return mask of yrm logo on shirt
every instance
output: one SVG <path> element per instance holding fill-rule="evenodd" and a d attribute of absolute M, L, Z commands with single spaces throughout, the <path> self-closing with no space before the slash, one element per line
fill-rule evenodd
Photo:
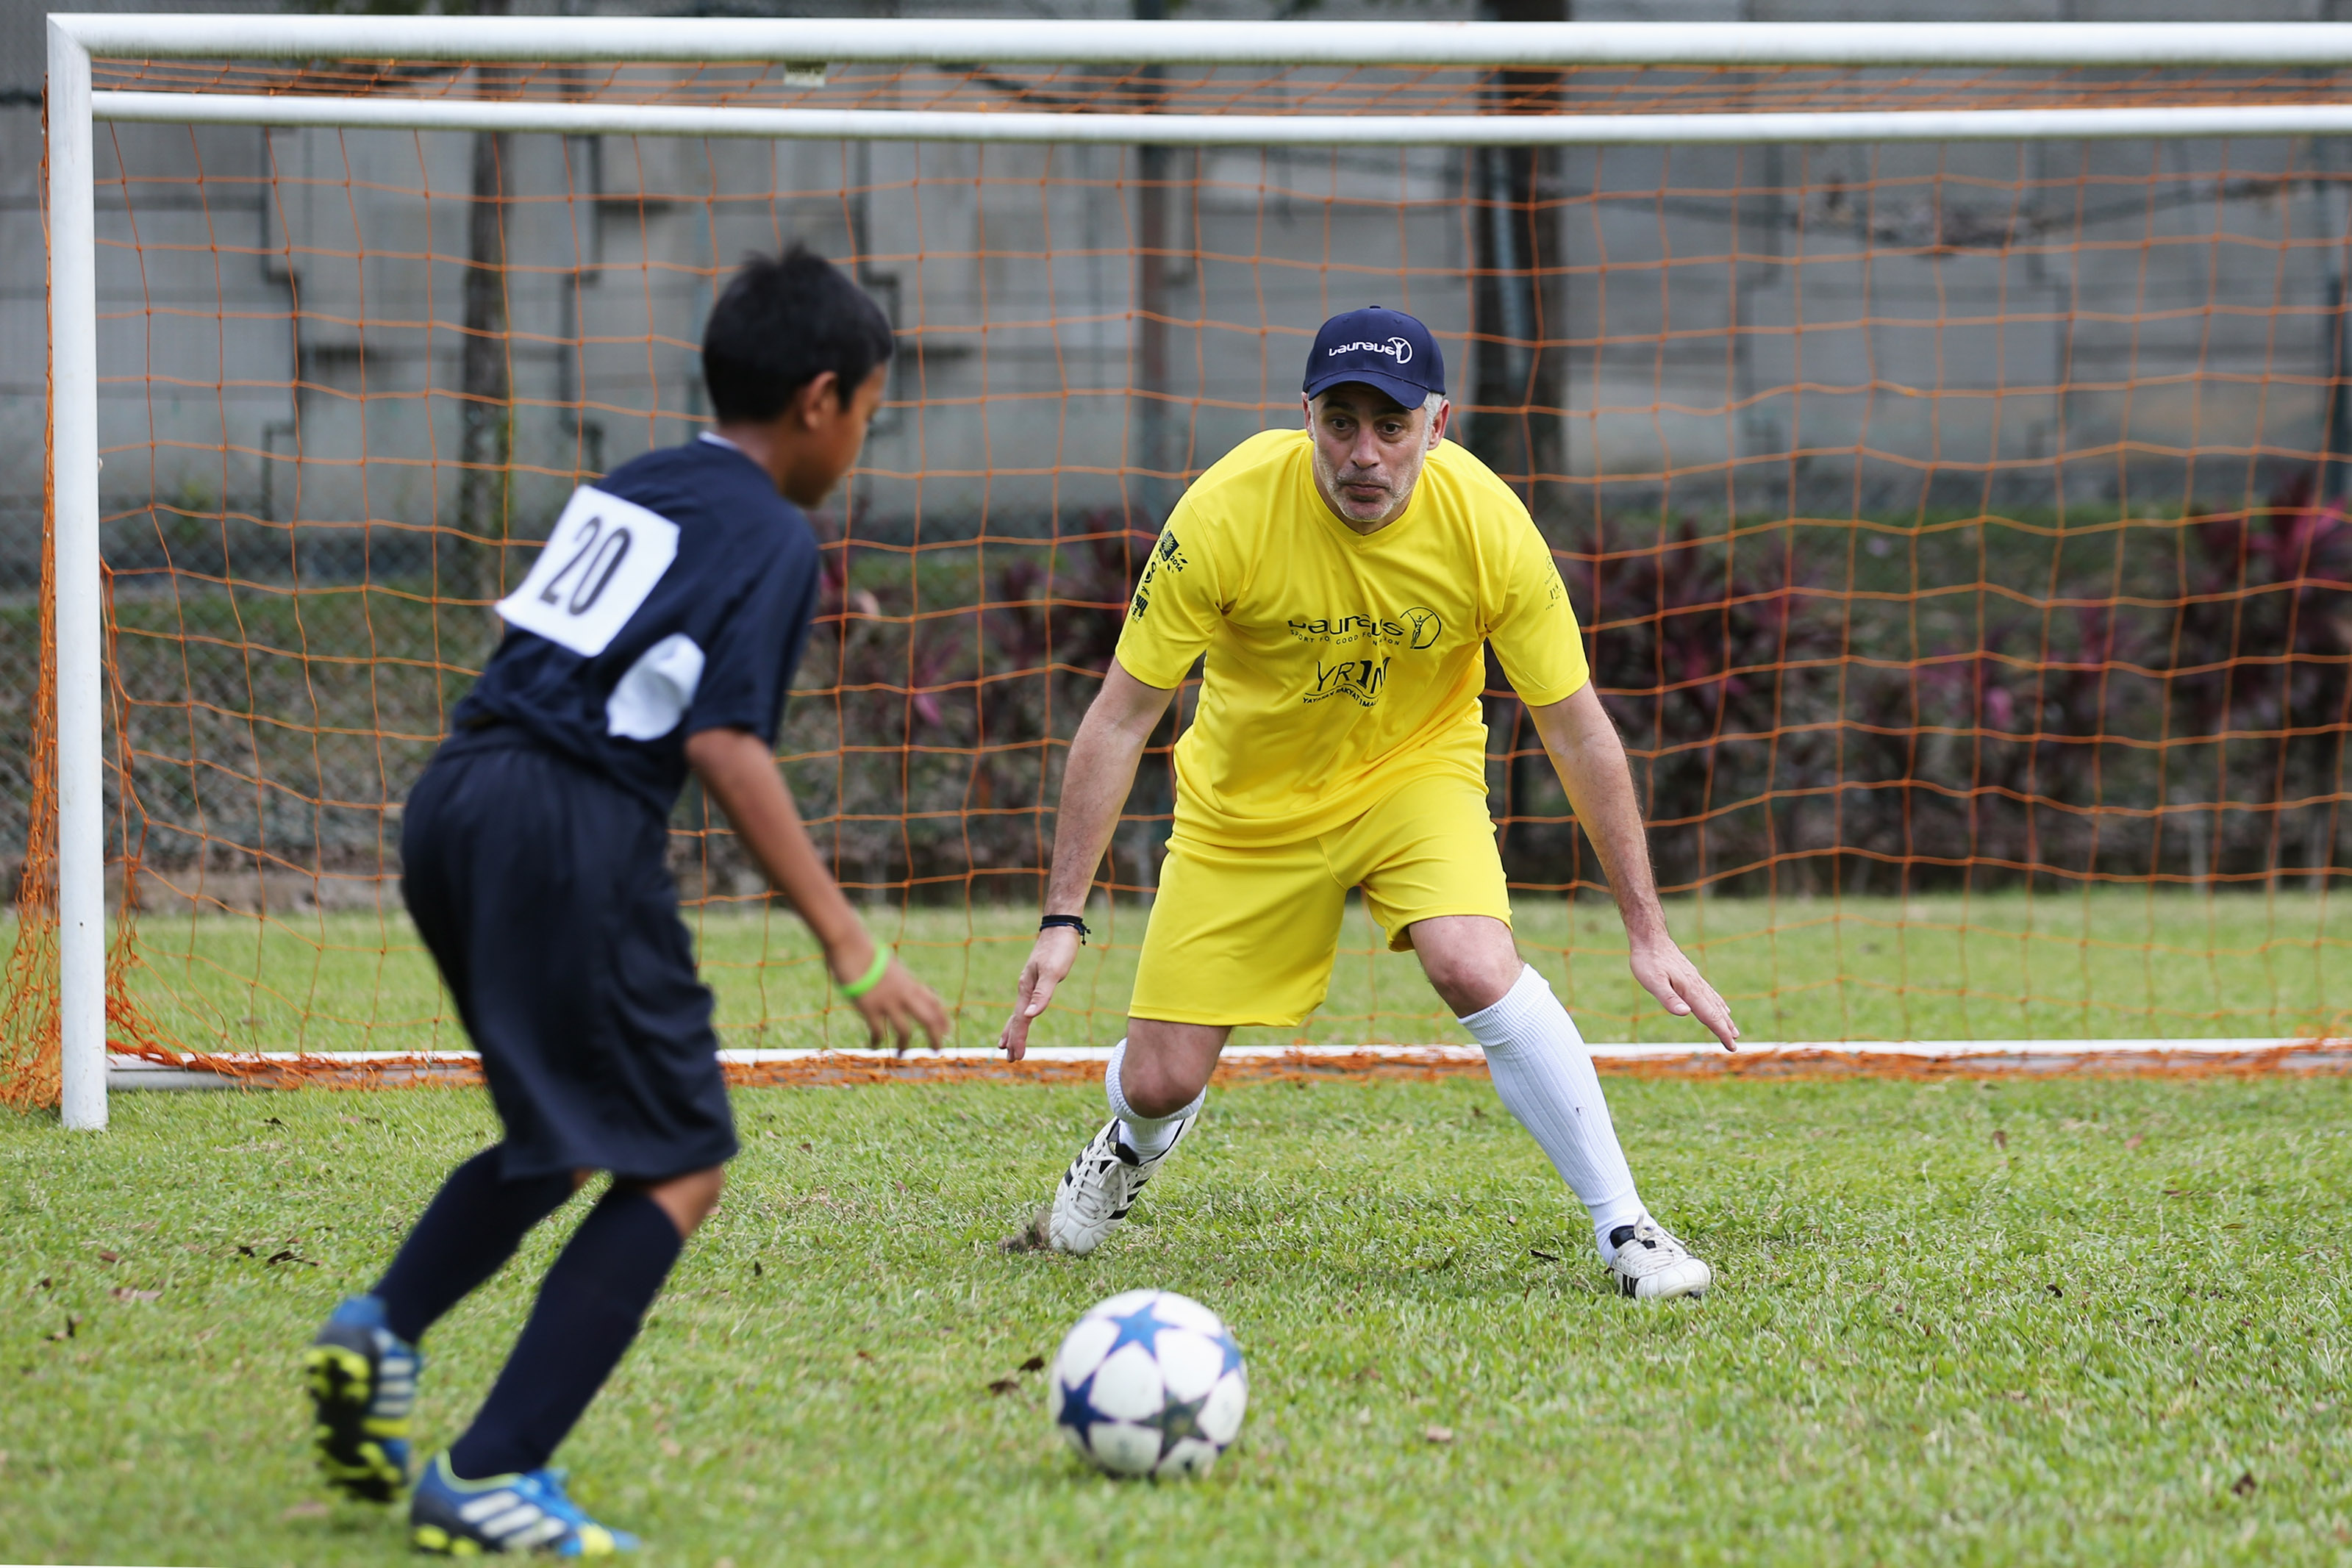
<path fill-rule="evenodd" d="M 1343 660 L 1333 665 L 1318 661 L 1315 689 L 1305 695 L 1304 701 L 1310 705 L 1331 697 L 1347 696 L 1367 709 L 1376 705 L 1384 687 L 1391 659 L 1385 655 L 1375 658 Z"/>

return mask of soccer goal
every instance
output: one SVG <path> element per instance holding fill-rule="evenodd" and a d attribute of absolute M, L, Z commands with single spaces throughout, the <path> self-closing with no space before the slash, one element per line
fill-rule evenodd
<path fill-rule="evenodd" d="M 827 596 L 780 752 L 837 873 L 978 1040 L 991 1036 L 1029 938 L 1062 752 L 1117 638 L 1137 569 L 1185 483 L 1250 432 L 1296 419 L 1299 361 L 1324 315 L 1372 302 L 1420 315 L 1445 349 L 1460 438 L 1518 490 L 1559 554 L 1638 774 L 1675 921 L 1758 1040 L 2284 1041 L 2337 1028 L 2347 1008 L 2352 602 L 2346 320 L 2352 256 L 2352 26 L 799 21 L 139 16 L 51 17 L 47 110 L 51 361 L 45 594 L 7 623 L 43 652 L 12 837 L 22 845 L 0 1095 L 103 1125 L 109 1054 L 231 1065 L 266 1052 L 410 1057 L 465 1044 L 398 903 L 399 803 L 498 632 L 488 607 L 520 577 L 573 486 L 702 425 L 695 338 L 713 289 L 745 253 L 803 241 L 852 269 L 897 324 L 902 347 L 863 465 L 824 515 Z M 1528 947 L 1597 1040 L 1680 1038 L 1625 977 L 1606 895 L 1523 715 L 1499 680 L 1486 699 L 1493 801 Z M 674 824 L 676 867 L 731 1049 L 851 1043 L 812 948 L 694 794 Z M 1098 940 L 1048 1020 L 1068 1048 L 1114 1040 L 1172 796 L 1161 735 L 1103 875 Z M 1417 976 L 1352 915 L 1332 996 L 1303 1042 L 1458 1040 Z"/>

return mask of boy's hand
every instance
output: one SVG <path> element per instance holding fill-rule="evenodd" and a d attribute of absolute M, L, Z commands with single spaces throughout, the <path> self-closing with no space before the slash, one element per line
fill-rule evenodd
<path fill-rule="evenodd" d="M 867 1025 L 870 1045 L 882 1046 L 887 1033 L 894 1038 L 897 1052 L 902 1056 L 913 1042 L 914 1031 L 919 1029 L 936 1051 L 951 1032 L 948 1011 L 935 993 L 910 974 L 894 954 L 881 980 L 852 1003 Z M 869 946 L 865 963 L 870 967 L 872 950 Z"/>
<path fill-rule="evenodd" d="M 1074 966 L 1081 943 L 1078 934 L 1067 926 L 1052 926 L 1040 931 L 1029 959 L 1020 976 L 1015 1009 L 1000 1034 L 999 1048 L 1006 1052 L 1008 1061 L 1021 1061 L 1025 1056 L 1026 1040 L 1032 1022 L 1045 1010 L 1058 985 Z"/>

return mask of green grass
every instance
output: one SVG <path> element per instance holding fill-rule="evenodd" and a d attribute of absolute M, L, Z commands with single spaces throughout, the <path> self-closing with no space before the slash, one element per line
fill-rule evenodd
<path fill-rule="evenodd" d="M 1669 911 L 1674 928 L 1735 1008 L 1750 1039 L 1796 1040 L 2283 1035 L 2344 1027 L 2352 1010 L 2352 901 L 2300 892 L 2217 895 L 2101 889 L 2086 894 L 1892 899 L 1678 901 Z M 464 1045 L 405 916 L 389 915 L 143 916 L 134 993 L 172 1038 L 207 1049 L 404 1050 Z M 834 1006 L 804 929 L 774 905 L 719 906 L 693 916 L 729 1045 L 861 1044 L 855 1015 Z M 1522 896 L 1517 927 L 1523 948 L 1555 979 L 1591 1040 L 1687 1040 L 1693 1027 L 1666 1018 L 1627 976 L 1622 927 L 1605 902 Z M 1033 910 L 982 907 L 871 912 L 874 928 L 898 941 L 915 969 L 954 1004 L 965 1042 L 992 1040 L 1034 929 Z M 1429 992 L 1410 956 L 1387 954 L 1360 905 L 1349 912 L 1329 1001 L 1301 1030 L 1244 1030 L 1244 1042 L 1465 1040 Z M 1119 1032 L 1146 910 L 1129 904 L 1106 915 L 1097 904 L 1099 933 L 1036 1036 L 1042 1044 L 1108 1044 Z"/>
<path fill-rule="evenodd" d="M 1480 1080 L 1231 1087 L 1114 1244 L 1085 1261 L 994 1252 L 1098 1113 L 1098 1092 L 982 1084 L 747 1092 L 737 1101 L 748 1144 L 723 1208 L 689 1250 L 643 1338 L 564 1452 L 584 1501 L 647 1536 L 656 1565 L 1171 1563 L 2278 1563 L 2341 1562 L 2352 1537 L 2352 1437 L 2346 1416 L 2352 1081 L 1612 1082 L 1618 1118 L 1651 1201 L 1718 1266 L 1721 1287 L 1707 1302 L 1644 1309 L 1603 1293 L 1581 1215 Z M 493 1134 L 477 1092 L 124 1096 L 108 1135 L 66 1135 L 45 1117 L 0 1117 L 0 1560 L 308 1565 L 406 1562 L 400 1530 L 381 1510 L 319 1502 L 302 1443 L 296 1350 L 337 1295 L 369 1281 L 445 1168 Z M 1204 1484 L 1155 1487 L 1096 1479 L 1060 1446 L 1034 1375 L 1001 1397 L 988 1391 L 1099 1297 L 1146 1283 L 1188 1291 L 1229 1314 L 1250 1358 L 1254 1404 L 1242 1442 Z M 428 1445 L 457 1431 L 514 1332 L 570 1212 L 432 1334 L 419 1427 Z"/>

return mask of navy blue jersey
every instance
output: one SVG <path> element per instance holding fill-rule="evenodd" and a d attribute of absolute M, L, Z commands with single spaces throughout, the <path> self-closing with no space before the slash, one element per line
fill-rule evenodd
<path fill-rule="evenodd" d="M 688 775 L 683 745 L 688 735 L 720 727 L 750 730 L 772 746 L 781 712 L 819 596 L 818 544 L 804 516 L 778 494 L 769 475 L 738 450 L 713 440 L 646 453 L 575 495 L 523 583 L 498 607 L 509 629 L 479 681 L 453 714 L 457 737 L 501 721 L 623 785 L 667 817 Z"/>

